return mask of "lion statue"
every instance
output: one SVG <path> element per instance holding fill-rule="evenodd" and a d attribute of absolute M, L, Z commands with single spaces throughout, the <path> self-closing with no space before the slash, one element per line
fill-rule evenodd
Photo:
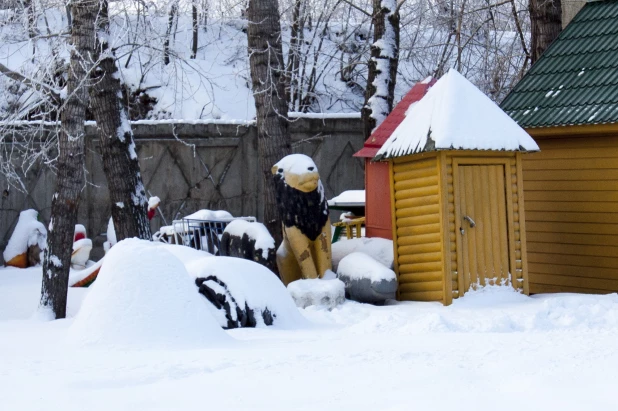
<path fill-rule="evenodd" d="M 277 265 L 281 279 L 286 286 L 291 282 L 300 279 L 322 278 L 325 272 L 332 269 L 331 240 L 331 226 L 329 218 L 327 202 L 316 165 L 310 157 L 300 154 L 293 154 L 285 157 L 272 167 L 276 188 L 277 205 L 283 227 L 283 241 L 277 251 Z"/>

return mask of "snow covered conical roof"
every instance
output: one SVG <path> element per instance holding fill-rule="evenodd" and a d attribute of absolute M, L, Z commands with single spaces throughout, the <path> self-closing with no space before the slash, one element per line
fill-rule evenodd
<path fill-rule="evenodd" d="M 375 160 L 398 157 L 435 150 L 485 150 L 508 151 L 539 151 L 538 145 L 522 128 L 476 87 L 454 69 L 450 69 L 429 91 L 419 102 L 410 106 L 404 119 L 376 154 Z"/>

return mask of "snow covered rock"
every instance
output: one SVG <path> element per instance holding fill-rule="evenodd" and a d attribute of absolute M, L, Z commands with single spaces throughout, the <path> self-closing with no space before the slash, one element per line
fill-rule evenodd
<path fill-rule="evenodd" d="M 310 306 L 324 306 L 330 310 L 345 302 L 345 286 L 343 282 L 336 278 L 330 279 L 325 273 L 325 278 L 311 279 L 303 279 L 291 282 L 287 288 L 297 306 L 303 308 Z"/>
<path fill-rule="evenodd" d="M 332 245 L 332 252 L 333 270 L 337 272 L 340 261 L 346 256 L 354 252 L 361 252 L 370 256 L 388 268 L 393 268 L 394 257 L 393 250 L 393 241 L 377 237 L 373 238 L 364 237 L 347 240 L 338 241 Z"/>
<path fill-rule="evenodd" d="M 269 270 L 263 266 L 254 262 L 238 258 L 228 257 L 208 257 L 197 260 L 193 260 L 186 265 L 189 274 L 194 277 L 200 293 L 210 302 L 209 307 L 220 326 L 227 329 L 245 327 L 260 327 L 272 325 L 288 328 L 292 328 L 306 323 L 281 281 Z"/>
<path fill-rule="evenodd" d="M 360 252 L 353 252 L 342 259 L 339 263 L 337 273 L 339 278 L 345 285 L 345 291 L 346 297 L 355 301 L 381 305 L 388 299 L 396 299 L 397 281 L 395 272 L 385 266 L 370 256 Z"/>
<path fill-rule="evenodd" d="M 227 225 L 221 238 L 220 247 L 220 255 L 225 256 L 236 257 L 254 261 L 265 266 L 275 273 L 276 269 L 276 257 L 275 242 L 265 226 L 258 222 L 250 222 L 243 220 L 234 220 Z"/>
<path fill-rule="evenodd" d="M 46 248 L 47 230 L 43 224 L 37 220 L 38 212 L 32 208 L 21 212 L 17 223 L 13 232 L 3 253 L 5 265 L 20 268 L 25 268 L 39 264 L 41 260 L 40 256 L 42 251 Z"/>
<path fill-rule="evenodd" d="M 156 243 L 135 239 L 127 239 L 116 244 L 107 254 L 103 265 L 68 333 L 69 341 L 78 345 L 147 347 L 202 347 L 208 344 L 228 341 L 228 337 L 213 318 L 202 298 L 196 291 L 190 277 L 181 261 Z"/>

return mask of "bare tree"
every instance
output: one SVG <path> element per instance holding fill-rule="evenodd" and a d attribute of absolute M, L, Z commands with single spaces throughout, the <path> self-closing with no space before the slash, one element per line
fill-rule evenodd
<path fill-rule="evenodd" d="M 101 4 L 96 23 L 98 34 L 92 56 L 96 64 L 91 76 L 91 86 L 89 90 L 92 113 L 96 121 L 100 139 L 104 171 L 108 181 L 113 219 L 117 240 L 134 237 L 150 240 L 152 236 L 147 213 L 147 199 L 142 179 L 132 131 L 122 99 L 120 78 L 114 55 L 108 45 L 109 31 L 108 6 L 106 0 L 94 0 Z"/>
<path fill-rule="evenodd" d="M 558 36 L 562 29 L 562 4 L 561 0 L 529 0 L 529 8 L 531 27 L 531 61 L 533 65 L 541 55 Z"/>
<path fill-rule="evenodd" d="M 56 191 L 52 198 L 51 219 L 48 229 L 48 242 L 44 257 L 40 307 L 51 309 L 55 318 L 64 318 L 66 314 L 66 306 L 71 255 L 73 238 L 79 204 L 80 193 L 84 184 L 84 125 L 88 96 L 86 81 L 90 66 L 89 60 L 82 54 L 84 50 L 92 50 L 94 39 L 94 21 L 97 10 L 98 0 L 73 0 L 71 4 L 72 23 L 70 43 L 72 47 L 67 83 L 68 98 L 61 110 L 61 130 L 59 138 L 59 155 L 57 163 Z"/>
<path fill-rule="evenodd" d="M 264 209 L 264 222 L 278 245 L 282 239 L 282 233 L 277 212 L 275 187 L 271 172 L 272 166 L 283 157 L 291 153 L 291 141 L 288 129 L 288 106 L 285 93 L 285 82 L 282 46 L 280 18 L 277 0 L 250 0 L 247 11 L 248 25 L 247 33 L 249 58 L 253 95 L 255 100 L 258 142 L 259 163 L 264 185 L 263 205 Z"/>

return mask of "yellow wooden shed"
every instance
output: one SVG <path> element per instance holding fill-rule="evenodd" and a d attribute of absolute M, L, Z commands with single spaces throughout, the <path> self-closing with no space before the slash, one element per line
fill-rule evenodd
<path fill-rule="evenodd" d="M 377 154 L 375 160 L 389 160 L 392 203 L 394 208 L 392 220 L 395 270 L 399 281 L 398 300 L 439 301 L 447 305 L 473 287 L 498 284 L 510 285 L 524 293 L 528 293 L 521 153 L 539 150 L 533 139 L 487 97 L 456 71 L 451 70 L 434 85 L 423 99 L 409 109 L 404 120 L 392 134 Z"/>

